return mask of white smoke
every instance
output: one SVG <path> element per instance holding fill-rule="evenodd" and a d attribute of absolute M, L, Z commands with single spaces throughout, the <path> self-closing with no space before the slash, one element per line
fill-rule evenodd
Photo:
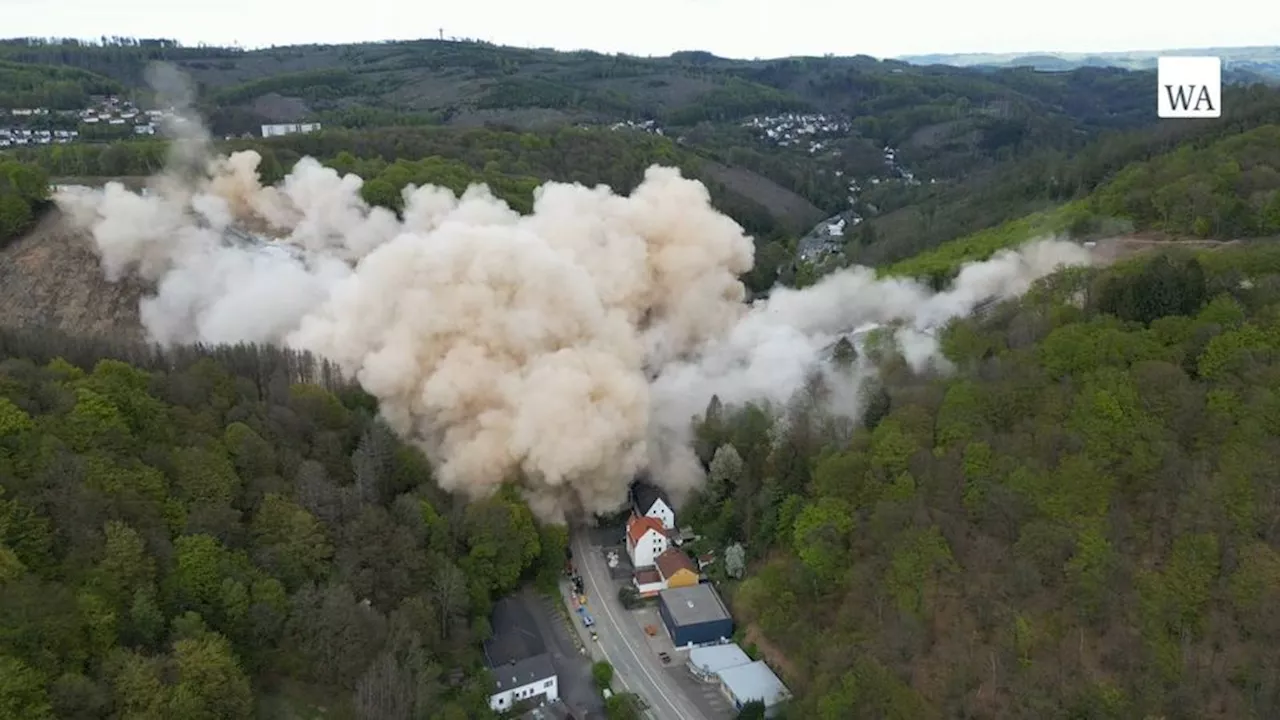
<path fill-rule="evenodd" d="M 935 294 L 913 281 L 876 279 L 872 270 L 853 267 L 804 290 L 776 289 L 769 299 L 748 308 L 739 278 L 752 267 L 753 244 L 739 225 L 713 208 L 706 187 L 671 168 L 652 167 L 629 197 L 605 189 L 549 182 L 536 191 L 532 214 L 521 216 L 479 185 L 458 197 L 444 188 L 405 188 L 403 216 L 366 205 L 358 194 L 363 181 L 304 158 L 278 187 L 262 187 L 255 173 L 260 157 L 251 150 L 205 161 L 193 178 L 190 163 L 204 140 L 182 136 L 175 156 L 183 170 L 157 178 L 149 195 L 134 194 L 114 182 L 97 191 L 59 194 L 57 201 L 91 233 L 108 278 L 136 275 L 153 283 L 154 293 L 141 302 L 145 330 L 160 344 L 252 342 L 287 344 L 334 360 L 379 399 L 382 413 L 396 431 L 422 445 L 435 464 L 442 487 L 483 497 L 505 481 L 518 480 L 538 513 L 552 519 L 573 508 L 606 513 L 624 504 L 630 480 L 644 468 L 678 497 L 701 479 L 701 469 L 683 444 L 689 421 L 715 393 L 728 403 L 764 399 L 784 400 L 800 388 L 833 340 L 867 323 L 904 323 L 897 337 L 908 359 L 921 367 L 937 354 L 927 330 L 993 296 L 1012 297 L 1061 264 L 1085 264 L 1089 254 L 1072 243 L 1043 242 L 964 268 L 951 290 Z"/>
<path fill-rule="evenodd" d="M 829 275 L 807 289 L 776 288 L 766 300 L 757 302 L 727 334 L 708 343 L 695 360 L 669 363 L 651 385 L 659 425 L 674 426 L 701 412 L 714 395 L 727 405 L 763 400 L 782 405 L 800 389 L 815 369 L 823 369 L 831 346 L 843 337 L 863 338 L 868 331 L 880 327 L 891 333 L 898 350 L 915 371 L 946 370 L 946 360 L 940 356 L 936 334 L 950 319 L 969 315 L 982 303 L 1019 297 L 1036 281 L 1061 267 L 1090 264 L 1090 252 L 1074 242 L 1046 238 L 962 267 L 950 288 L 938 293 L 917 281 L 901 278 L 877 278 L 873 269 L 855 266 Z M 865 359 L 852 375 L 827 373 L 843 400 L 831 409 L 850 415 L 858 413 L 856 387 L 868 372 L 874 372 Z"/>

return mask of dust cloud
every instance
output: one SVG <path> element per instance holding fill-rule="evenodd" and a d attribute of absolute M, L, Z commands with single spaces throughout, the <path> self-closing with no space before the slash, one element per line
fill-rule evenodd
<path fill-rule="evenodd" d="M 937 294 L 912 281 L 876 279 L 872 270 L 853 267 L 804 290 L 776 289 L 768 300 L 748 307 L 740 277 L 753 266 L 753 242 L 738 224 L 713 208 L 707 188 L 672 168 L 652 166 L 631 194 L 551 182 L 537 189 L 531 214 L 520 215 L 480 185 L 458 195 L 439 187 L 405 188 L 401 215 L 363 203 L 360 180 L 306 158 L 275 188 L 259 183 L 256 151 L 215 156 L 205 128 L 188 109 L 167 131 L 174 140 L 170 166 L 139 194 L 112 182 L 99 190 L 59 193 L 56 201 L 92 236 L 107 278 L 141 277 L 155 288 L 139 308 L 147 334 L 160 345 L 245 342 L 285 344 L 330 358 L 375 395 L 390 426 L 425 449 L 444 488 L 482 498 L 506 480 L 519 482 L 537 514 L 551 520 L 573 511 L 610 512 L 624 504 L 631 479 L 644 468 L 678 498 L 701 481 L 702 471 L 686 445 L 689 422 L 716 393 L 726 402 L 785 398 L 799 389 L 834 339 L 868 323 L 897 324 L 899 345 L 921 368 L 937 355 L 927 330 L 992 296 L 1013 296 L 1060 265 L 1087 263 L 1088 253 L 1072 243 L 1047 241 L 964 268 L 951 289 Z M 168 102 L 182 111 L 191 101 L 179 74 L 161 69 L 153 80 Z"/>

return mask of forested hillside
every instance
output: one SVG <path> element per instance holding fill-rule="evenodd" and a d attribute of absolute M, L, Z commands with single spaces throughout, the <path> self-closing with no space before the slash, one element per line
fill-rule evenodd
<path fill-rule="evenodd" d="M 438 184 L 460 192 L 470 183 L 483 182 L 514 207 L 526 212 L 531 206 L 533 189 L 548 180 L 610 185 L 621 192 L 629 192 L 641 179 L 646 168 L 655 163 L 674 165 L 705 183 L 716 206 L 736 219 L 758 239 L 757 266 L 748 280 L 755 291 L 769 288 L 781 271 L 790 272 L 793 239 L 824 215 L 803 197 L 758 176 L 734 175 L 732 187 L 721 180 L 723 171 L 665 138 L 652 135 L 566 128 L 555 131 L 521 133 L 486 129 L 463 130 L 447 128 L 386 128 L 362 131 L 336 131 L 261 140 L 239 140 L 225 145 L 226 150 L 253 149 L 264 155 L 260 170 L 265 182 L 279 181 L 302 155 L 311 155 L 344 172 L 355 172 L 366 180 L 362 194 L 371 202 L 399 209 L 400 191 L 406 184 Z M 10 154 L 53 176 L 66 178 L 146 176 L 163 169 L 168 145 L 158 140 L 108 144 L 75 144 L 14 151 Z"/>
<path fill-rule="evenodd" d="M 954 179 L 1037 150 L 1073 151 L 1105 131 L 1152 126 L 1156 121 L 1149 109 L 1150 74 L 1091 68 L 1065 73 L 1039 73 L 1023 69 L 992 71 L 935 66 L 925 67 L 867 57 L 810 57 L 755 61 L 733 60 L 696 52 L 651 58 L 504 47 L 474 42 L 430 40 L 334 46 L 303 46 L 247 51 L 227 48 L 185 48 L 168 41 L 104 38 L 102 43 L 29 39 L 0 41 L 0 60 L 26 65 L 34 73 L 79 69 L 112 79 L 145 104 L 145 68 L 153 61 L 172 62 L 194 79 L 200 108 L 218 135 L 259 133 L 261 123 L 318 120 L 330 127 L 363 128 L 433 124 L 539 129 L 585 124 L 641 123 L 719 161 L 745 166 L 803 194 L 829 214 L 845 209 L 849 178 L 883 174 L 882 147 L 894 146 L 909 169 L 921 178 Z M 744 122 L 762 121 L 771 133 L 745 132 Z"/>
<path fill-rule="evenodd" d="M 885 273 L 932 279 L 936 284 L 952 276 L 962 263 L 986 258 L 998 250 L 1011 247 L 1038 235 L 1069 233 L 1082 237 L 1137 231 L 1177 237 L 1231 239 L 1280 236 L 1280 124 L 1265 124 L 1251 129 L 1226 133 L 1216 131 L 1217 138 L 1189 139 L 1171 151 L 1130 165 L 1097 185 L 1093 191 L 1070 202 L 951 240 L 883 268 Z M 845 257 L 858 257 L 867 248 L 883 242 L 874 222 L 850 232 Z"/>
<path fill-rule="evenodd" d="M 0 159 L 0 248 L 19 236 L 30 227 L 49 202 L 49 186 L 47 173 L 37 165 Z"/>
<path fill-rule="evenodd" d="M 864 193 L 863 200 L 881 211 L 871 216 L 866 228 L 860 228 L 862 242 L 845 247 L 850 261 L 878 265 L 900 261 L 951 240 L 1071 201 L 1082 199 L 1132 163 L 1145 162 L 1184 147 L 1195 149 L 1268 124 L 1280 124 L 1280 90 L 1259 86 L 1224 89 L 1224 117 L 1209 121 L 1164 122 L 1150 128 L 1105 134 L 1076 151 L 1063 152 L 1050 148 L 1041 148 L 960 181 L 905 190 L 894 184 Z"/>
<path fill-rule="evenodd" d="M 306 355 L 249 347 L 186 351 L 165 356 L 42 333 L 0 332 L 0 717 L 27 720 L 86 718 L 290 718 L 294 717 L 467 719 L 488 717 L 488 678 L 478 644 L 487 637 L 490 602 L 544 571 L 554 574 L 563 566 L 564 528 L 538 526 L 524 502 L 508 494 L 468 505 L 435 489 L 425 457 L 401 443 L 375 418 L 372 400 Z"/>
<path fill-rule="evenodd" d="M 684 516 L 707 533 L 712 547 L 742 541 L 753 561 L 747 577 L 731 591 L 733 604 L 757 648 L 782 671 L 798 697 L 787 717 L 841 720 L 848 718 L 1270 718 L 1280 713 L 1277 655 L 1280 596 L 1280 477 L 1276 470 L 1280 376 L 1280 251 L 1265 245 L 1204 254 L 1149 257 L 1104 270 L 1077 269 L 1044 280 L 1024 301 L 1005 305 L 986 320 L 964 319 L 947 327 L 942 344 L 954 374 L 914 377 L 888 346 L 872 345 L 887 361 L 882 384 L 848 436 L 849 424 L 825 413 L 820 383 L 776 420 L 758 407 L 712 407 L 698 427 L 699 452 L 711 467 L 711 483 Z"/>

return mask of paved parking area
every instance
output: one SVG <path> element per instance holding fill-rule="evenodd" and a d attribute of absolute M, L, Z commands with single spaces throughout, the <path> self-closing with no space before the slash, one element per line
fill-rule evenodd
<path fill-rule="evenodd" d="M 655 656 L 666 651 L 672 660 L 664 669 L 670 678 L 709 720 L 731 720 L 737 714 L 717 686 L 698 680 L 687 668 L 688 650 L 676 648 L 661 619 L 656 601 L 630 611 L 641 628 L 652 624 L 658 631 L 652 636 L 645 635 L 646 649 Z"/>
<path fill-rule="evenodd" d="M 666 670 L 672 680 L 709 720 L 731 720 L 738 714 L 716 685 L 700 681 L 686 668 L 687 653 L 678 661 L 673 657 L 672 667 Z"/>

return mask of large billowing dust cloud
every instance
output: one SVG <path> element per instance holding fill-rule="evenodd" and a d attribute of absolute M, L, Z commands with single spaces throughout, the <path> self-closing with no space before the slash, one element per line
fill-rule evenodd
<path fill-rule="evenodd" d="M 444 488 L 482 497 L 505 481 L 520 482 L 537 513 L 551 519 L 571 510 L 610 512 L 624 503 L 632 476 L 644 468 L 678 497 L 702 479 L 685 442 L 689 422 L 716 393 L 727 403 L 785 399 L 803 384 L 832 340 L 864 323 L 906 322 L 899 339 L 922 362 L 933 353 L 922 330 L 968 312 L 988 296 L 1014 296 L 1061 264 L 1085 264 L 1089 254 L 1072 243 L 1048 241 L 969 266 L 949 291 L 936 294 L 909 280 L 877 280 L 871 270 L 853 267 L 802 291 L 778 289 L 768 300 L 747 307 L 739 277 L 752 267 L 753 243 L 738 224 L 712 207 L 707 188 L 672 168 L 652 167 L 631 194 L 550 182 L 537 190 L 532 213 L 522 216 L 479 185 L 459 196 L 439 187 L 405 188 L 402 216 L 361 201 L 361 180 L 304 158 L 278 187 L 262 187 L 255 172 L 260 158 L 253 150 L 215 157 L 202 125 L 189 115 L 168 130 L 175 140 L 173 162 L 144 195 L 117 185 L 58 196 L 59 205 L 91 233 L 108 278 L 137 275 L 153 283 L 155 292 L 141 302 L 146 331 L 159 344 L 252 342 L 284 344 L 317 353 L 339 364 L 379 400 L 382 413 L 395 430 L 425 448 Z M 180 78 L 162 70 L 153 81 L 176 106 L 184 102 Z"/>

